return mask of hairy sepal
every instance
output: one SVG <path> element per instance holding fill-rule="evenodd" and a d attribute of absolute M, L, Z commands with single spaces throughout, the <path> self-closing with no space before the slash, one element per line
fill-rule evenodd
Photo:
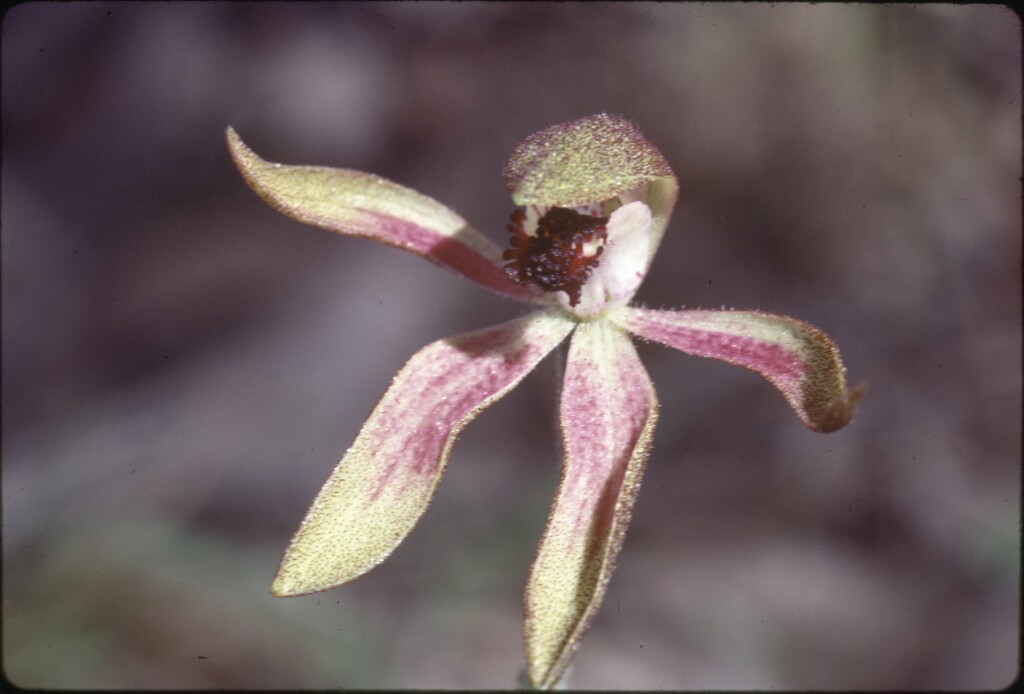
<path fill-rule="evenodd" d="M 616 323 L 637 336 L 661 343 L 689 354 L 713 358 L 744 367 L 762 375 L 780 391 L 802 422 L 814 432 L 832 432 L 846 425 L 852 418 L 866 385 L 862 384 L 851 390 L 846 386 L 845 369 L 836 345 L 825 333 L 802 321 L 785 316 L 755 311 L 664 311 L 627 307 L 609 317 Z"/>
<path fill-rule="evenodd" d="M 600 202 L 637 189 L 660 178 L 675 178 L 672 171 L 660 150 L 644 137 L 632 123 L 618 116 L 606 114 L 598 114 L 549 127 L 528 137 L 515 147 L 506 165 L 504 174 L 507 187 L 517 205 L 577 207 Z"/>
<path fill-rule="evenodd" d="M 360 431 L 359 436 L 323 486 L 286 551 L 271 589 L 275 596 L 299 595 L 328 589 L 358 577 L 384 560 L 410 531 L 426 509 L 445 468 L 453 444 L 460 431 L 481 412 L 511 390 L 526 374 L 572 330 L 574 323 L 558 313 L 537 313 L 503 324 L 434 342 L 416 353 L 400 371 Z"/>
<path fill-rule="evenodd" d="M 605 320 L 581 324 L 573 336 L 567 361 L 561 407 L 561 421 L 565 459 L 558 491 L 528 582 L 525 603 L 526 620 L 525 633 L 529 675 L 535 687 L 547 689 L 558 685 L 580 641 L 600 607 L 628 524 L 657 419 L 658 405 L 654 389 L 629 337 Z"/>
<path fill-rule="evenodd" d="M 501 250 L 458 215 L 440 203 L 413 190 L 374 175 L 352 170 L 326 167 L 281 165 L 263 160 L 246 145 L 232 128 L 228 128 L 226 136 L 231 156 L 249 186 L 271 206 L 280 212 L 299 221 L 342 234 L 370 239 L 414 253 L 467 278 L 488 289 L 513 298 L 537 302 L 541 294 L 532 287 L 520 287 L 511 283 L 502 270 Z"/>

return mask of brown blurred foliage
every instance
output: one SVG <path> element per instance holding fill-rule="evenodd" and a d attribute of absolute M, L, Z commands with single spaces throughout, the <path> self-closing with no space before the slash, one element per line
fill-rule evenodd
<path fill-rule="evenodd" d="M 556 358 L 466 430 L 432 508 L 395 555 L 364 579 L 319 595 L 279 601 L 268 594 L 277 558 L 316 491 L 395 371 L 428 341 L 514 317 L 520 309 L 401 252 L 307 228 L 275 214 L 246 188 L 227 157 L 222 135 L 229 124 L 269 160 L 365 169 L 420 190 L 449 205 L 500 244 L 511 205 L 499 174 L 512 145 L 543 126 L 605 110 L 631 118 L 663 151 L 682 181 L 681 201 L 640 299 L 649 306 L 757 308 L 802 317 L 827 331 L 843 350 L 851 379 L 871 386 L 852 425 L 827 437 L 805 431 L 775 391 L 752 374 L 648 345 L 640 348 L 662 399 L 662 418 L 632 526 L 604 607 L 576 658 L 571 683 L 580 688 L 745 689 L 997 689 L 1017 676 L 1019 636 L 1021 393 L 1021 34 L 1017 15 L 999 6 L 520 3 L 238 4 L 32 3 L 6 11 L 2 32 L 3 668 L 20 686 L 112 688 L 513 687 L 522 662 L 520 595 L 558 473 Z"/>

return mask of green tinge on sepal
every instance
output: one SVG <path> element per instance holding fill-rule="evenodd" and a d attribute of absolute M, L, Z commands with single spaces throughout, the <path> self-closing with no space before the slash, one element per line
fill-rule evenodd
<path fill-rule="evenodd" d="M 518 206 L 576 207 L 604 201 L 626 193 L 637 193 L 653 211 L 648 266 L 653 259 L 672 213 L 679 191 L 678 180 L 661 152 L 641 134 L 633 124 L 617 116 L 599 114 L 549 127 L 528 137 L 515 147 L 505 167 L 504 179 L 514 201 Z"/>
<path fill-rule="evenodd" d="M 509 297 L 533 303 L 543 303 L 536 287 L 515 286 L 502 270 L 501 249 L 446 206 L 412 189 L 365 172 L 321 166 L 298 166 L 278 164 L 263 160 L 245 144 L 230 126 L 225 135 L 230 153 L 248 185 L 273 208 L 294 219 L 343 235 L 368 239 L 415 253 L 488 289 Z"/>
<path fill-rule="evenodd" d="M 641 134 L 633 124 L 617 116 L 598 114 L 547 128 L 528 137 L 515 147 L 506 165 L 504 173 L 505 181 L 515 203 L 521 206 L 529 205 L 575 207 L 606 200 L 661 178 L 674 179 L 674 174 L 660 151 Z"/>

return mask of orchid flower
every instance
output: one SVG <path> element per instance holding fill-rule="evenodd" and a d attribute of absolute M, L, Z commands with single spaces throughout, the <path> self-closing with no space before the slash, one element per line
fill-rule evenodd
<path fill-rule="evenodd" d="M 776 387 L 808 429 L 829 433 L 849 423 L 863 387 L 848 390 L 838 350 L 824 332 L 796 319 L 757 311 L 653 310 L 629 305 L 650 267 L 678 194 L 677 179 L 660 151 L 624 118 L 601 114 L 549 127 L 527 138 L 514 149 L 503 174 L 516 207 L 508 227 L 512 246 L 504 252 L 445 206 L 410 189 L 375 176 L 351 170 L 267 163 L 250 150 L 230 127 L 226 135 L 231 155 L 248 184 L 271 206 L 294 219 L 346 235 L 364 237 L 413 252 L 492 291 L 534 306 L 534 312 L 496 326 L 442 339 L 421 349 L 402 367 L 314 501 L 286 551 L 272 585 L 274 596 L 294 596 L 325 590 L 354 579 L 382 562 L 408 534 L 429 505 L 458 434 L 482 411 L 509 392 L 550 352 L 571 334 L 559 407 L 564 456 L 557 493 L 529 576 L 525 598 L 525 641 L 529 679 L 537 689 L 557 686 L 602 601 L 631 515 L 658 415 L 656 392 L 629 336 L 659 342 L 689 354 L 714 358 L 758 372 Z"/>

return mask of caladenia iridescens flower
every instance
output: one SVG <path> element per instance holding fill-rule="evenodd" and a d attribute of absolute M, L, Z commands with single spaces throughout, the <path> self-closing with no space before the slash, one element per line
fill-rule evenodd
<path fill-rule="evenodd" d="M 428 506 L 458 433 L 483 410 L 507 393 L 570 333 L 560 410 L 564 457 L 557 494 L 527 582 L 525 637 L 529 678 L 538 689 L 557 685 L 600 606 L 631 515 L 658 414 L 656 394 L 629 335 L 656 341 L 690 354 L 715 358 L 759 372 L 780 391 L 802 422 L 813 431 L 832 432 L 850 421 L 863 387 L 848 390 L 838 350 L 824 333 L 796 319 L 755 311 L 651 310 L 629 305 L 653 259 L 677 197 L 678 182 L 662 154 L 625 119 L 602 114 L 546 128 L 516 146 L 505 169 L 505 182 L 517 207 L 509 222 L 510 248 L 504 252 L 455 213 L 422 194 L 370 174 L 341 169 L 273 164 L 259 159 L 229 127 L 227 137 L 232 156 L 249 185 L 271 206 L 295 219 L 347 235 L 365 237 L 416 253 L 490 290 L 535 306 L 536 311 L 496 326 L 439 340 L 423 348 L 400 370 L 316 498 L 285 553 L 272 586 L 274 596 L 295 596 L 332 588 L 360 576 L 384 560 L 407 535 Z"/>

